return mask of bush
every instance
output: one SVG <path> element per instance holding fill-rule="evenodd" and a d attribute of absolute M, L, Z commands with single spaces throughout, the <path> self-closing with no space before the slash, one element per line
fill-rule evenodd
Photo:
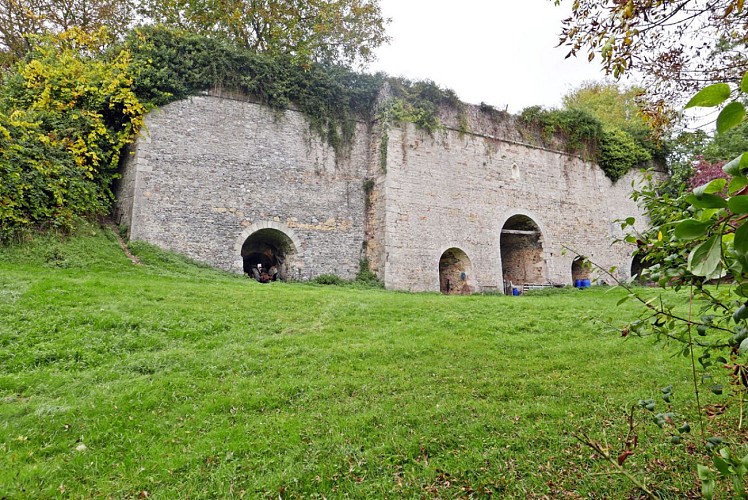
<path fill-rule="evenodd" d="M 142 125 L 145 109 L 133 92 L 129 75 L 130 55 L 126 50 L 110 54 L 101 51 L 109 41 L 105 33 L 89 34 L 73 30 L 54 37 L 39 38 L 29 57 L 6 75 L 0 91 L 0 242 L 12 241 L 29 228 L 51 228 L 72 229 L 75 217 L 107 214 L 113 198 L 110 186 L 116 175 L 121 149 L 131 141 Z"/>
<path fill-rule="evenodd" d="M 355 279 L 355 283 L 370 287 L 380 288 L 384 288 L 384 284 L 378 277 L 375 273 L 371 271 L 369 267 L 369 263 L 368 259 L 362 259 L 359 263 L 359 270 L 357 274 Z"/>
<path fill-rule="evenodd" d="M 624 175 L 632 168 L 651 160 L 652 156 L 650 152 L 635 141 L 633 137 L 625 131 L 618 129 L 612 129 L 604 132 L 600 146 L 600 152 L 598 160 L 600 166 L 612 181 L 616 181 Z"/>
<path fill-rule="evenodd" d="M 322 274 L 315 277 L 309 282 L 320 285 L 335 285 L 339 286 L 344 285 L 349 283 L 340 277 L 334 274 L 328 273 L 330 274 Z"/>

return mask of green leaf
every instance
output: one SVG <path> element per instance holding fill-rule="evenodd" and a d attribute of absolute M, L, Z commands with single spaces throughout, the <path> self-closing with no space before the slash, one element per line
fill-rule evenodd
<path fill-rule="evenodd" d="M 735 158 L 723 166 L 723 171 L 728 174 L 732 176 L 741 176 L 743 169 L 748 168 L 748 153 L 744 153 L 739 156 Z"/>
<path fill-rule="evenodd" d="M 743 76 L 740 87 L 742 92 L 747 93 L 748 93 L 748 70 Z"/>
<path fill-rule="evenodd" d="M 694 195 L 687 196 L 686 201 L 692 205 L 697 208 L 705 209 L 716 208 L 726 208 L 728 203 L 724 199 L 719 196 L 712 194 L 705 194 L 698 196 Z"/>
<path fill-rule="evenodd" d="M 748 213 L 748 195 L 742 195 L 731 197 L 728 201 L 728 207 L 733 213 L 738 214 L 743 214 Z"/>
<path fill-rule="evenodd" d="M 690 254 L 688 260 L 688 270 L 697 276 L 702 276 L 708 279 L 719 277 L 722 252 L 721 235 L 714 235 L 706 241 L 697 246 Z"/>
<path fill-rule="evenodd" d="M 705 499 L 710 500 L 714 497 L 716 484 L 716 481 L 713 476 L 713 472 L 705 466 L 699 465 L 697 467 L 699 478 L 702 483 L 701 491 L 702 495 Z"/>
<path fill-rule="evenodd" d="M 748 254 L 748 224 L 744 223 L 735 231 L 734 243 L 733 243 L 735 251 L 740 254 L 744 255 Z"/>
<path fill-rule="evenodd" d="M 715 455 L 713 458 L 713 462 L 718 471 L 724 476 L 730 476 L 730 464 L 719 455 Z"/>
<path fill-rule="evenodd" d="M 716 124 L 717 132 L 721 134 L 733 128 L 742 122 L 746 114 L 746 110 L 742 103 L 736 102 L 732 102 L 722 109 L 722 110 L 718 116 Z"/>
<path fill-rule="evenodd" d="M 700 221 L 693 219 L 686 219 L 677 225 L 674 230 L 675 237 L 682 240 L 694 240 L 707 234 L 708 228 L 712 225 L 711 221 Z"/>
<path fill-rule="evenodd" d="M 635 221 L 635 218 L 633 217 L 627 217 L 625 221 L 627 225 L 634 225 Z"/>
<path fill-rule="evenodd" d="M 742 320 L 748 318 L 748 305 L 744 304 L 743 304 L 734 312 L 732 316 L 735 322 L 737 323 Z"/>
<path fill-rule="evenodd" d="M 693 107 L 713 107 L 722 103 L 730 97 L 731 92 L 730 85 L 723 83 L 718 83 L 707 86 L 692 97 L 685 107 L 685 109 Z"/>
<path fill-rule="evenodd" d="M 739 349 L 739 353 L 741 354 L 744 354 L 747 350 L 748 352 L 748 337 L 741 342 Z"/>
<path fill-rule="evenodd" d="M 728 194 L 732 195 L 733 194 L 739 191 L 748 185 L 748 177 L 743 176 L 741 175 L 737 175 L 732 178 L 729 184 L 728 189 Z"/>
<path fill-rule="evenodd" d="M 724 178 L 718 178 L 712 180 L 709 182 L 698 187 L 693 190 L 693 194 L 700 198 L 705 194 L 712 194 L 722 192 L 728 180 Z"/>

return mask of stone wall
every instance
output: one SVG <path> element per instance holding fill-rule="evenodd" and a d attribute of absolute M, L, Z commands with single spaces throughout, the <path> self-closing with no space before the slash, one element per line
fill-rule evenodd
<path fill-rule="evenodd" d="M 303 115 L 296 111 L 276 111 L 248 101 L 210 96 L 200 96 L 165 106 L 147 116 L 147 132 L 133 148 L 118 192 L 119 206 L 117 213 L 119 222 L 128 226 L 131 240 L 143 240 L 223 269 L 243 272 L 241 249 L 244 240 L 257 230 L 269 228 L 282 232 L 298 245 L 290 277 L 304 279 L 324 273 L 334 273 L 350 279 L 357 272 L 365 234 L 363 181 L 367 174 L 369 149 L 367 127 L 362 124 L 347 155 L 337 155 L 309 126 Z"/>
<path fill-rule="evenodd" d="M 148 132 L 131 150 L 118 191 L 118 220 L 129 227 L 130 238 L 144 240 L 217 267 L 237 272 L 246 271 L 241 248 L 251 235 L 274 234 L 272 240 L 294 250 L 284 262 L 284 275 L 303 280 L 326 272 L 353 278 L 363 256 L 391 290 L 440 291 L 440 262 L 448 250 L 461 257 L 459 275 L 468 270 L 462 284 L 475 291 L 503 290 L 505 274 L 536 282 L 572 283 L 573 252 L 563 253 L 565 245 L 605 267 L 618 266 L 622 277 L 629 276 L 631 248 L 610 243 L 621 232 L 614 220 L 638 215 L 638 209 L 627 195 L 640 174 L 633 172 L 613 184 L 597 166 L 572 155 L 543 148 L 518 130 L 512 116 L 489 120 L 478 107 L 468 107 L 462 116 L 446 113 L 442 118 L 447 127 L 431 135 L 411 125 L 359 124 L 349 152 L 339 156 L 311 129 L 303 115 L 296 111 L 274 111 L 248 100 L 205 95 L 167 105 L 147 116 Z M 502 264 L 502 237 L 504 250 L 523 241 L 541 241 L 542 250 L 512 257 Z M 516 220 L 531 221 L 531 226 L 515 225 Z M 507 265 L 521 268 L 514 275 Z"/>
<path fill-rule="evenodd" d="M 612 237 L 617 236 L 615 220 L 639 214 L 637 207 L 628 197 L 632 183 L 640 174 L 634 171 L 613 184 L 596 165 L 570 155 L 519 142 L 517 136 L 507 139 L 450 129 L 443 130 L 431 135 L 410 125 L 391 129 L 389 135 L 387 173 L 385 182 L 386 204 L 385 282 L 392 288 L 416 291 L 439 291 L 439 261 L 446 249 L 457 248 L 466 253 L 472 265 L 475 290 L 503 290 L 501 251 L 502 228 L 509 217 L 522 214 L 534 221 L 541 233 L 544 262 L 530 264 L 535 267 L 544 265 L 544 282 L 572 284 L 571 266 L 575 255 L 562 252 L 565 245 L 607 268 L 618 265 L 623 277 L 628 275 L 631 248 L 621 245 L 611 246 Z"/>

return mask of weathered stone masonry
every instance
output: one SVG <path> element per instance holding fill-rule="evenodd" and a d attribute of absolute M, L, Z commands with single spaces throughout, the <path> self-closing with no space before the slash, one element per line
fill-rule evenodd
<path fill-rule="evenodd" d="M 618 226 L 613 221 L 640 214 L 628 194 L 639 173 L 631 173 L 613 185 L 597 166 L 570 155 L 529 144 L 509 119 L 500 124 L 486 119 L 477 107 L 469 107 L 463 117 L 441 116 L 446 128 L 431 135 L 409 124 L 393 125 L 359 123 L 350 150 L 338 155 L 311 129 L 302 113 L 291 110 L 280 112 L 246 100 L 204 95 L 165 106 L 147 116 L 147 133 L 134 145 L 124 167 L 118 193 L 117 218 L 129 228 L 130 239 L 143 240 L 224 269 L 241 272 L 270 255 L 288 278 L 306 279 L 328 272 L 352 279 L 364 257 L 389 288 L 416 291 L 439 291 L 449 276 L 450 292 L 501 290 L 505 281 L 571 283 L 574 255 L 561 252 L 565 244 L 606 267 L 617 266 L 626 277 L 631 267 L 630 247 L 610 244 Z"/>

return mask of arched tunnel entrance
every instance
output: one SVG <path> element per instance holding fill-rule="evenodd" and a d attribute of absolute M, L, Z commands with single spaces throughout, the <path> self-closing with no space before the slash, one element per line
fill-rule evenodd
<path fill-rule="evenodd" d="M 258 230 L 248 236 L 241 248 L 244 273 L 253 276 L 254 270 L 258 270 L 258 263 L 270 279 L 278 279 L 285 280 L 289 278 L 293 259 L 297 251 L 290 237 L 280 230 L 267 228 Z M 271 272 L 272 268 L 277 270 L 277 274 Z"/>
<path fill-rule="evenodd" d="M 585 257 L 579 256 L 573 260 L 571 268 L 572 283 L 576 283 L 577 280 L 590 280 L 591 268 L 589 261 Z"/>
<path fill-rule="evenodd" d="M 635 281 L 639 283 L 645 283 L 646 280 L 642 280 L 642 272 L 650 266 L 650 264 L 644 261 L 642 257 L 638 252 L 632 258 L 630 274 L 631 278 Z"/>
<path fill-rule="evenodd" d="M 472 269 L 470 261 L 467 255 L 461 250 L 457 248 L 450 248 L 443 253 L 439 262 L 439 269 L 440 291 L 446 294 L 470 294 L 472 290 L 470 283 L 472 276 Z"/>
<path fill-rule="evenodd" d="M 507 220 L 502 229 L 500 239 L 500 250 L 502 262 L 502 273 L 506 291 L 511 285 L 534 284 L 546 283 L 546 270 L 541 231 L 538 226 L 530 217 L 523 215 L 514 215 Z"/>

